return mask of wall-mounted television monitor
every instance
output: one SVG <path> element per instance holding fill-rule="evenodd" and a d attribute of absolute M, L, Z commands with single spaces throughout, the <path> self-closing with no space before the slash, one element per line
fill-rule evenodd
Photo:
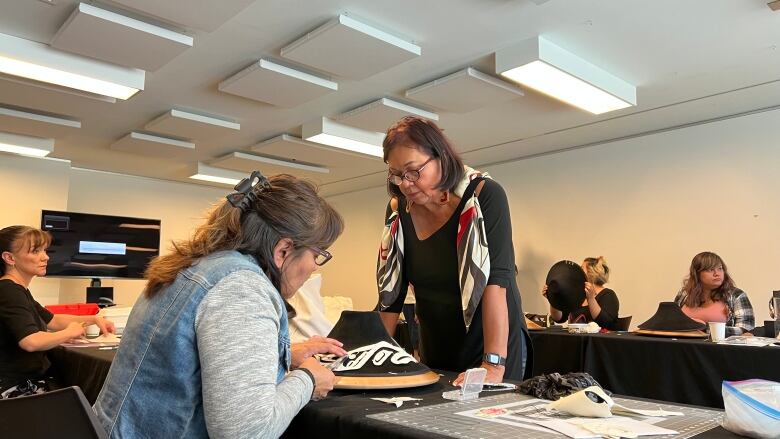
<path fill-rule="evenodd" d="M 44 210 L 41 217 L 41 229 L 52 234 L 52 242 L 47 251 L 50 258 L 48 263 L 47 276 L 59 277 L 110 278 L 142 278 L 149 261 L 159 255 L 161 220 Z"/>

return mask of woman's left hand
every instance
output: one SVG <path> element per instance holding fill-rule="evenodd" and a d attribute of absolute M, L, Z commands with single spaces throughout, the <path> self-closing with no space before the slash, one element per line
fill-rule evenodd
<path fill-rule="evenodd" d="M 589 282 L 585 282 L 585 293 L 587 300 L 591 300 L 595 297 L 596 293 L 596 289 L 595 285 Z"/>
<path fill-rule="evenodd" d="M 92 323 L 98 326 L 101 334 L 109 334 L 107 333 L 114 334 L 115 332 L 115 326 L 113 322 L 104 318 L 100 316 L 94 315 Z"/>
<path fill-rule="evenodd" d="M 499 383 L 503 382 L 503 378 L 505 369 L 504 366 L 496 366 L 483 362 L 479 367 L 486 369 L 487 373 L 485 378 L 484 383 Z M 465 372 L 461 372 L 458 376 L 452 383 L 453 386 L 462 386 L 465 375 Z"/>
<path fill-rule="evenodd" d="M 337 340 L 320 336 L 314 336 L 303 342 L 295 343 L 291 343 L 291 368 L 298 368 L 306 359 L 316 354 L 333 354 L 339 357 L 346 355 L 348 353 L 342 348 L 343 344 Z"/>

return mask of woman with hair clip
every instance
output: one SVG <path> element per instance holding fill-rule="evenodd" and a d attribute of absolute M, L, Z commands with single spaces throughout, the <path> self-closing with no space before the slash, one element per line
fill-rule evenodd
<path fill-rule="evenodd" d="M 712 322 L 726 322 L 726 336 L 743 334 L 747 334 L 755 328 L 755 321 L 754 312 L 747 294 L 736 286 L 734 281 L 729 274 L 725 263 L 717 254 L 710 252 L 703 252 L 696 255 L 692 260 L 688 275 L 684 280 L 682 289 L 676 294 L 675 301 L 682 309 L 684 313 L 693 319 L 703 323 Z"/>
<path fill-rule="evenodd" d="M 338 213 L 318 195 L 313 184 L 286 174 L 265 178 L 257 171 L 236 186 L 236 191 L 216 206 L 190 239 L 174 243 L 171 253 L 153 260 L 146 271 L 148 284 L 132 310 L 117 354 L 94 408 L 101 423 L 111 438 L 279 437 L 299 410 L 310 400 L 323 398 L 333 387 L 335 376 L 311 356 L 317 353 L 346 354 L 338 341 L 318 337 L 301 345 L 290 345 L 287 302 L 317 268 L 332 258 L 326 250 L 342 232 L 344 222 Z"/>
<path fill-rule="evenodd" d="M 46 252 L 51 240 L 49 233 L 28 226 L 16 225 L 0 229 L 0 311 L 0 399 L 45 392 L 54 384 L 48 372 L 50 364 L 45 352 L 70 339 L 84 335 L 84 325 L 96 324 L 103 333 L 115 331 L 113 323 L 98 316 L 75 316 L 51 313 L 40 305 L 33 297 L 28 288 L 33 278 L 45 275 L 49 258 Z"/>
<path fill-rule="evenodd" d="M 603 255 L 597 258 L 589 257 L 584 260 L 581 266 L 586 275 L 585 292 L 585 298 L 581 307 L 572 311 L 566 316 L 559 310 L 550 305 L 550 318 L 559 323 L 567 320 L 572 323 L 595 321 L 600 327 L 615 331 L 619 310 L 619 301 L 617 295 L 612 289 L 606 288 L 605 284 L 609 281 L 610 270 Z M 547 285 L 543 288 L 542 293 L 546 298 Z"/>
<path fill-rule="evenodd" d="M 485 382 L 496 383 L 506 379 L 521 380 L 531 372 L 531 344 L 525 326 L 515 274 L 510 213 L 504 189 L 488 175 L 465 166 L 443 132 L 432 122 L 416 117 L 405 117 L 389 129 L 383 143 L 384 159 L 388 165 L 387 186 L 391 199 L 386 210 L 377 268 L 380 314 L 389 333 L 393 334 L 410 284 L 414 285 L 416 315 L 419 323 L 420 361 L 431 367 L 459 372 L 475 367 L 484 367 L 488 372 Z M 452 383 L 459 386 L 464 376 L 462 372 Z"/>

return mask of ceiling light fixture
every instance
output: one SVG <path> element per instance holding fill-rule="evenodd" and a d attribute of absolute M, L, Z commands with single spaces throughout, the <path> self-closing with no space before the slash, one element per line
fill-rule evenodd
<path fill-rule="evenodd" d="M 39 157 L 45 157 L 54 150 L 54 139 L 27 136 L 4 132 L 0 132 L 0 151 L 12 153 L 26 156 Z"/>
<path fill-rule="evenodd" d="M 58 51 L 44 44 L 0 33 L 0 72 L 6 74 L 71 88 L 124 100 L 129 98 L 144 88 L 145 73 L 143 70 L 118 66 L 81 56 Z"/>
<path fill-rule="evenodd" d="M 246 173 L 243 173 L 209 166 L 201 162 L 198 162 L 192 169 L 192 174 L 188 177 L 196 180 L 207 181 L 234 186 L 244 178 L 248 176 Z"/>
<path fill-rule="evenodd" d="M 636 105 L 636 87 L 579 57 L 553 44 L 542 37 L 535 37 L 508 48 L 497 51 L 495 55 L 496 73 L 562 101 L 595 114 L 600 114 L 625 108 Z"/>
<path fill-rule="evenodd" d="M 383 157 L 382 143 L 386 134 L 369 131 L 337 123 L 330 119 L 322 117 L 314 121 L 305 123 L 302 128 L 302 136 L 305 140 L 375 157 Z"/>

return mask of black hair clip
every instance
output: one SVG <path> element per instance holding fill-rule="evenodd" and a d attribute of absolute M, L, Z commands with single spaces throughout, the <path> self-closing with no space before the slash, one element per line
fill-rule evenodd
<path fill-rule="evenodd" d="M 226 196 L 227 199 L 232 206 L 239 209 L 244 213 L 256 199 L 256 195 L 264 190 L 271 190 L 271 185 L 267 178 L 262 175 L 259 171 L 253 171 L 249 177 L 241 180 L 233 189 L 237 191 Z"/>

